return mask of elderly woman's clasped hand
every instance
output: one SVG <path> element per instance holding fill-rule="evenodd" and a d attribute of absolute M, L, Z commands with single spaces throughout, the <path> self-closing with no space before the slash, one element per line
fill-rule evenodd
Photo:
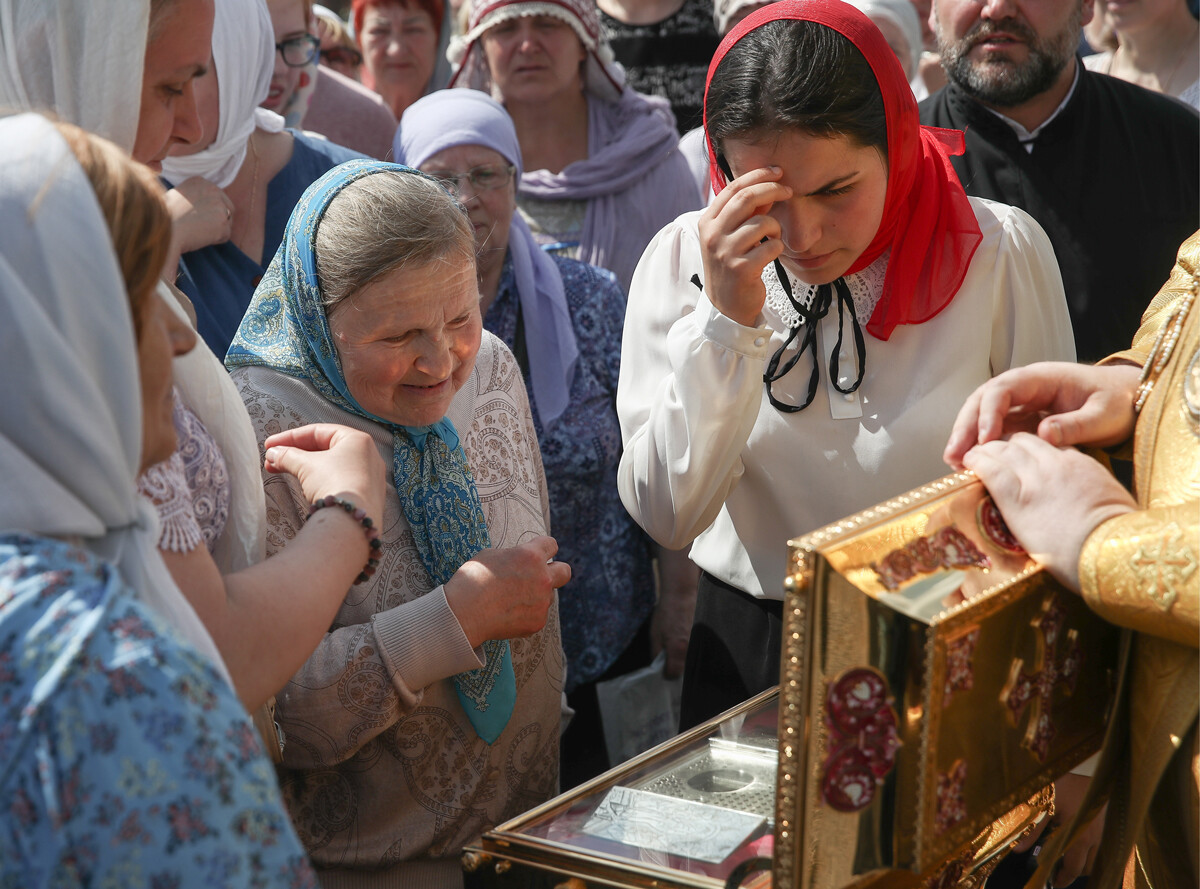
<path fill-rule="evenodd" d="M 478 647 L 487 640 L 525 637 L 539 631 L 545 626 L 548 609 L 554 601 L 556 589 L 570 581 L 571 569 L 566 563 L 553 561 L 559 546 L 552 537 L 541 536 L 513 548 L 483 550 L 464 564 L 445 585 L 446 597 L 472 647 Z"/>

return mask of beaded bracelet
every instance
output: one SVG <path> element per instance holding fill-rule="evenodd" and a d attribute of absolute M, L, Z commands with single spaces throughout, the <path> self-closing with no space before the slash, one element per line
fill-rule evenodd
<path fill-rule="evenodd" d="M 367 563 L 353 583 L 357 584 L 364 583 L 374 574 L 380 562 L 381 543 L 378 530 L 375 526 L 373 521 L 364 511 L 348 500 L 328 495 L 311 504 L 308 510 L 309 517 L 322 508 L 337 506 L 343 509 L 361 524 L 367 536 L 370 549 Z"/>

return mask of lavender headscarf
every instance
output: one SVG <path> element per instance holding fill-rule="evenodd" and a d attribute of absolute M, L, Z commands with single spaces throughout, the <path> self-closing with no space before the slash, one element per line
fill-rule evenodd
<path fill-rule="evenodd" d="M 552 258 L 539 248 L 521 214 L 513 212 L 507 252 L 512 261 L 528 349 L 533 394 L 544 429 L 548 427 L 565 411 L 579 353 L 566 300 L 562 278 Z M 471 90 L 444 90 L 425 96 L 404 110 L 394 141 L 395 161 L 419 169 L 428 158 L 448 148 L 464 145 L 479 145 L 494 150 L 515 166 L 518 185 L 523 171 L 521 152 L 513 123 L 504 108 L 482 92 Z"/>
<path fill-rule="evenodd" d="M 635 265 L 654 234 L 679 213 L 702 206 L 685 164 L 679 163 L 677 176 L 685 180 L 682 186 L 658 167 L 678 149 L 678 135 L 668 101 L 625 88 L 617 102 L 608 102 L 588 94 L 588 158 L 570 164 L 557 174 L 544 169 L 531 172 L 520 184 L 520 194 L 543 200 L 587 200 L 580 241 L 580 260 L 614 271 L 627 292 Z M 681 187 L 688 192 L 686 203 L 646 231 L 633 231 L 632 221 L 645 211 L 639 208 L 671 206 Z"/>

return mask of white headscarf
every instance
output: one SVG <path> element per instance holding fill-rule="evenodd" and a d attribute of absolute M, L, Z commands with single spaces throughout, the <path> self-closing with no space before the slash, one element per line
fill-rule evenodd
<path fill-rule="evenodd" d="M 131 152 L 136 137 L 149 17 L 149 0 L 124 0 L 119 4 L 65 0 L 0 0 L 0 109 L 6 111 L 47 110 L 66 121 L 111 138 L 118 145 Z M 188 407 L 199 417 L 225 456 L 231 483 L 230 516 L 213 554 L 222 573 L 240 570 L 263 559 L 265 552 L 265 502 L 260 473 L 257 440 L 242 401 L 222 363 L 202 341 L 192 351 L 174 362 L 176 382 Z M 177 310 L 179 303 L 165 284 L 159 292 Z"/>
<path fill-rule="evenodd" d="M 909 58 L 900 60 L 906 75 L 910 80 L 917 75 L 923 46 L 923 41 L 919 17 L 911 0 L 847 0 L 874 21 L 881 18 L 891 22 L 902 34 L 908 44 Z"/>
<path fill-rule="evenodd" d="M 273 25 L 264 0 L 216 0 L 212 43 L 213 63 L 218 80 L 219 116 L 216 138 L 207 148 L 192 155 L 165 158 L 162 165 L 164 177 L 175 186 L 191 177 L 200 176 L 223 189 L 233 182 L 246 156 L 248 141 L 256 126 L 270 132 L 279 132 L 283 127 L 283 118 L 274 112 L 258 107 L 268 94 L 274 66 L 275 48 Z"/>
<path fill-rule="evenodd" d="M 0 403 L 0 531 L 69 539 L 115 566 L 129 587 L 224 673 L 226 669 L 213 641 L 168 573 L 157 548 L 159 529 L 155 507 L 136 492 L 142 444 L 142 404 L 132 315 L 110 234 L 90 183 L 55 127 L 39 114 L 24 114 L 0 120 L 0 269 L 0 377 L 7 385 Z"/>
<path fill-rule="evenodd" d="M 133 149 L 140 109 L 140 94 L 150 8 L 149 0 L 123 0 L 117 11 L 112 4 L 97 2 L 61 2 L 57 0 L 1 0 L 0 5 L 0 110 L 46 110 L 87 130 L 102 135 L 128 151 Z"/>

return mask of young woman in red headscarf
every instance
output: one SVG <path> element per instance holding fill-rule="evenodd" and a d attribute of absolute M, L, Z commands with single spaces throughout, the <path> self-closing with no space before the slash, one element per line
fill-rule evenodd
<path fill-rule="evenodd" d="M 679 217 L 652 240 L 633 278 L 626 318 L 617 404 L 625 445 L 619 473 L 620 495 L 632 515 L 662 546 L 686 547 L 703 572 L 685 667 L 682 727 L 694 724 L 778 682 L 780 613 L 788 540 L 946 474 L 940 455 L 959 406 L 979 383 L 1008 368 L 1051 357 L 1074 361 L 1072 333 L 1055 255 L 1041 227 L 1020 209 L 966 197 L 948 158 L 962 151 L 962 133 L 920 127 L 915 100 L 894 53 L 868 17 L 839 0 L 781 0 L 750 15 L 725 38 L 711 64 L 704 106 L 714 199 L 707 209 Z"/>

